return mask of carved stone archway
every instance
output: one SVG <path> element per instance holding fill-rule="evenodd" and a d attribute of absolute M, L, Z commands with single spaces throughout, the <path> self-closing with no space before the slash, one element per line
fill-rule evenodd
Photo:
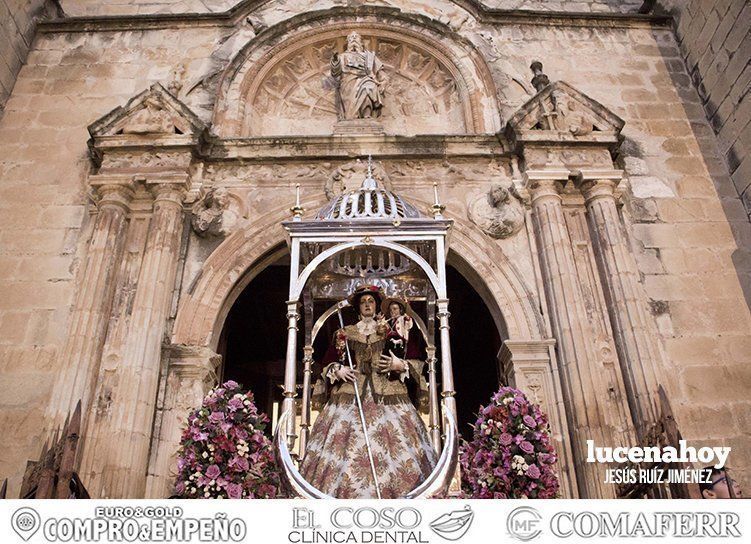
<path fill-rule="evenodd" d="M 327 91 L 322 82 L 328 72 L 328 63 L 333 50 L 341 51 L 347 34 L 354 30 L 362 35 L 367 47 L 375 51 L 386 65 L 390 80 L 382 121 L 386 132 L 392 134 L 487 133 L 499 130 L 498 110 L 494 83 L 485 62 L 473 46 L 446 26 L 431 20 L 408 15 L 385 8 L 371 7 L 362 11 L 362 17 L 336 9 L 299 16 L 262 32 L 239 53 L 224 72 L 217 99 L 213 122 L 215 133 L 228 137 L 330 134 L 336 115 L 333 103 L 333 91 Z M 273 116 L 274 124 L 263 123 L 265 116 Z M 388 98 L 394 99 L 389 109 Z"/>
<path fill-rule="evenodd" d="M 510 384 L 526 389 L 532 383 L 537 400 L 543 404 L 549 415 L 561 458 L 562 490 L 565 496 L 575 496 L 569 448 L 563 441 L 568 432 L 558 383 L 555 355 L 534 295 L 517 268 L 496 244 L 489 242 L 471 223 L 460 217 L 451 217 L 455 222 L 451 244 L 453 256 L 449 260 L 468 280 L 482 298 L 506 341 L 497 361 L 501 373 Z M 284 233 L 278 224 L 289 216 L 287 206 L 276 209 L 259 218 L 250 226 L 231 235 L 208 257 L 201 271 L 180 301 L 171 343 L 182 348 L 173 350 L 179 353 L 187 351 L 183 346 L 190 346 L 191 364 L 203 368 L 216 368 L 207 359 L 214 360 L 221 331 L 228 312 L 239 295 L 259 272 L 284 252 Z M 173 421 L 167 421 L 154 439 L 156 453 L 149 481 L 149 496 L 159 496 L 169 481 L 170 468 L 178 434 Z M 170 382 L 185 387 L 185 365 L 179 357 L 175 369 L 182 374 Z M 317 209 L 326 203 L 321 197 L 300 202 L 305 209 Z M 200 351 L 208 361 L 202 364 L 192 356 Z M 428 208 L 428 203 L 413 199 L 416 204 Z M 169 417 L 171 407 L 165 405 L 164 412 Z M 206 372 L 194 374 L 203 381 Z M 169 376 L 173 374 L 171 362 Z"/>
<path fill-rule="evenodd" d="M 225 240 L 207 259 L 202 271 L 180 301 L 172 338 L 174 344 L 201 345 L 215 350 L 226 313 L 239 293 L 253 279 L 252 270 L 263 257 L 274 258 L 269 252 L 284 242 L 284 234 L 278 224 L 289 217 L 288 207 L 279 207 L 256 220 L 249 228 L 236 232 Z M 488 244 L 474 226 L 462 218 L 452 217 L 456 223 L 452 235 L 452 248 L 465 262 L 478 269 L 478 276 L 487 284 L 480 294 L 493 297 L 484 301 L 503 321 L 509 338 L 537 340 L 545 338 L 546 334 L 535 299 L 520 273 L 498 246 Z M 317 209 L 325 204 L 325 199 L 317 198 L 301 202 L 304 209 Z"/>

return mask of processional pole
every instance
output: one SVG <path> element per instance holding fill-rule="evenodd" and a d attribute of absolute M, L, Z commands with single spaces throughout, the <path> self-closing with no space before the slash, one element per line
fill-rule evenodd
<path fill-rule="evenodd" d="M 373 455 L 369 439 L 366 421 L 357 383 L 357 379 L 354 380 L 353 385 L 355 393 L 355 397 L 362 426 L 371 470 L 375 485 L 377 498 L 381 500 L 380 488 L 375 467 Z M 345 338 L 345 346 L 349 368 L 355 371 L 353 364 L 348 341 Z M 341 301 L 337 306 L 337 313 L 339 320 L 340 326 L 343 330 L 344 324 L 341 309 Z"/>

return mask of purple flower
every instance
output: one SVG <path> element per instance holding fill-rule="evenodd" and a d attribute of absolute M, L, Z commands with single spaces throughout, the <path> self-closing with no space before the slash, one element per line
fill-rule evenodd
<path fill-rule="evenodd" d="M 530 454 L 534 453 L 534 447 L 530 442 L 526 441 L 522 441 L 520 445 L 520 449 L 524 452 L 528 454 Z"/>
<path fill-rule="evenodd" d="M 236 381 L 232 380 L 229 380 L 223 384 L 223 387 L 227 389 L 236 389 L 240 386 L 239 385 Z"/>
<path fill-rule="evenodd" d="M 243 408 L 243 402 L 240 398 L 234 397 L 227 403 L 227 407 L 230 412 L 234 412 Z"/>
<path fill-rule="evenodd" d="M 208 436 L 208 434 L 204 432 L 200 431 L 201 430 L 197 427 L 193 427 L 190 429 L 191 435 L 191 439 L 195 441 L 203 441 L 207 440 Z"/>
<path fill-rule="evenodd" d="M 233 432 L 234 437 L 238 440 L 245 440 L 248 438 L 248 434 L 246 430 L 240 427 L 234 427 Z"/>
<path fill-rule="evenodd" d="M 221 474 L 221 472 L 219 468 L 216 464 L 211 464 L 206 470 L 206 475 L 210 480 L 214 480 L 218 478 Z"/>
<path fill-rule="evenodd" d="M 536 422 L 534 418 L 528 415 L 526 415 L 522 418 L 525 425 L 530 428 L 533 429 L 537 426 Z"/>
<path fill-rule="evenodd" d="M 238 499 L 242 498 L 242 485 L 235 483 L 231 483 L 227 485 L 227 493 L 230 499 Z"/>
<path fill-rule="evenodd" d="M 502 433 L 499 438 L 500 443 L 504 446 L 509 446 L 513 441 L 513 437 L 508 433 Z"/>
<path fill-rule="evenodd" d="M 182 495 L 185 491 L 185 485 L 184 481 L 178 481 L 175 487 L 175 490 L 178 495 Z"/>
<path fill-rule="evenodd" d="M 216 412 L 212 412 L 209 416 L 209 421 L 213 423 L 221 423 L 225 421 L 225 414 L 222 412 L 214 411 Z"/>
<path fill-rule="evenodd" d="M 526 475 L 530 477 L 530 478 L 537 479 L 541 476 L 541 473 L 539 469 L 535 464 L 530 464 L 526 472 Z"/>
<path fill-rule="evenodd" d="M 239 472 L 244 472 L 249 470 L 249 464 L 248 459 L 239 456 L 235 456 L 229 461 L 228 466 L 231 468 Z"/>

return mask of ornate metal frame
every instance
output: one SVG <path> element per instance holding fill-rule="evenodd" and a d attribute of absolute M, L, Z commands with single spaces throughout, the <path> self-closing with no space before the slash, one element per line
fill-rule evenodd
<path fill-rule="evenodd" d="M 428 325 L 412 311 L 419 331 L 425 336 L 427 345 L 430 398 L 430 430 L 434 446 L 440 453 L 439 461 L 430 476 L 404 498 L 422 498 L 445 493 L 454 475 L 458 458 L 458 446 L 455 396 L 450 346 L 446 281 L 446 258 L 452 221 L 442 217 L 443 207 L 437 201 L 432 208 L 433 218 L 426 217 L 399 197 L 379 188 L 369 172 L 361 187 L 336 197 L 311 220 L 302 220 L 303 211 L 298 202 L 292 209 L 294 219 L 283 223 L 291 252 L 289 295 L 287 303 L 288 334 L 285 367 L 284 398 L 281 416 L 275 432 L 276 455 L 291 491 L 304 498 L 332 498 L 305 481 L 298 471 L 291 452 L 298 437 L 295 430 L 298 323 L 301 303 L 305 308 L 305 335 L 300 452 L 304 452 L 307 443 L 310 411 L 311 365 L 313 361 L 313 342 L 325 320 L 347 303 L 336 303 L 313 322 L 312 287 L 324 278 L 331 278 L 331 267 L 326 265 L 343 253 L 362 252 L 367 255 L 382 251 L 405 257 L 414 265 L 412 270 L 427 279 L 425 298 L 430 313 L 435 307 L 440 329 L 441 374 L 443 418 L 439 417 L 438 390 L 436 375 L 436 350 L 432 336 L 434 318 L 429 314 Z M 336 212 L 346 200 L 348 209 L 345 220 Z M 357 278 L 368 281 L 367 270 Z M 357 260 L 350 255 L 344 259 L 351 263 Z M 393 205 L 383 207 L 384 198 Z M 340 299 L 346 298 L 346 294 L 338 293 Z M 443 423 L 442 434 L 439 421 Z"/>

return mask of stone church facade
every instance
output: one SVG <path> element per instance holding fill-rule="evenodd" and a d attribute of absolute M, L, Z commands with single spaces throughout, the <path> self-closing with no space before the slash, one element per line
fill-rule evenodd
<path fill-rule="evenodd" d="M 63 2 L 37 25 L 34 40 L 25 37 L 24 66 L 4 72 L 5 103 L 0 122 L 0 382 L 1 476 L 9 476 L 11 496 L 17 495 L 26 464 L 81 399 L 84 420 L 78 472 L 94 497 L 164 497 L 169 495 L 175 454 L 184 417 L 222 373 L 221 328 L 236 299 L 261 271 L 286 254 L 284 229 L 299 184 L 304 216 L 311 217 L 340 191 L 361 183 L 369 154 L 379 183 L 428 212 L 436 191 L 453 225 L 448 262 L 465 277 L 490 311 L 502 344 L 492 364 L 501 382 L 518 386 L 545 407 L 558 448 L 564 497 L 614 497 L 614 487 L 602 484 L 602 468 L 585 461 L 587 438 L 601 445 L 638 445 L 659 415 L 657 388 L 665 389 L 682 436 L 695 446 L 731 445 L 730 466 L 745 485 L 750 485 L 751 357 L 751 225 L 743 202 L 744 124 L 732 146 L 723 147 L 722 136 L 745 115 L 741 98 L 719 126 L 710 123 L 685 59 L 698 54 L 675 32 L 671 16 L 637 13 L 643 2 L 582 1 L 576 2 L 481 0 L 132 2 Z M 381 117 L 360 125 L 339 120 L 330 75 L 331 55 L 344 51 L 352 32 L 382 61 L 386 78 Z M 748 17 L 736 15 L 732 25 L 749 25 Z"/>

